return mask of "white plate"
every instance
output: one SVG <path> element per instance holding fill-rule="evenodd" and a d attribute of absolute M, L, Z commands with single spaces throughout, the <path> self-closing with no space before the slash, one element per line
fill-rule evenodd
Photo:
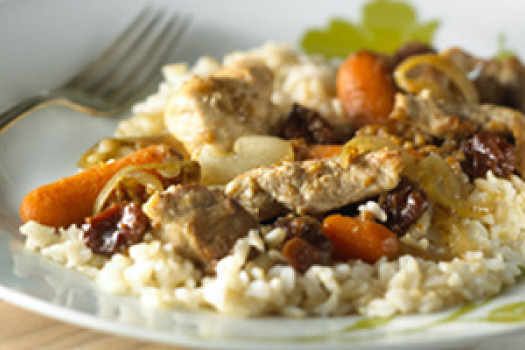
<path fill-rule="evenodd" d="M 267 318 L 245 320 L 205 313 L 148 309 L 132 298 L 109 295 L 99 291 L 91 280 L 23 249 L 23 242 L 18 232 L 18 204 L 25 193 L 36 186 L 75 172 L 74 164 L 79 154 L 98 139 L 112 134 L 117 120 L 87 116 L 59 107 L 49 107 L 32 114 L 0 136 L 0 297 L 20 306 L 69 322 L 96 329 L 150 340 L 192 346 L 216 348 L 264 348 L 271 345 L 283 349 L 337 349 L 341 348 L 422 349 L 458 348 L 476 343 L 488 337 L 525 328 L 524 322 L 504 322 L 509 315 L 524 321 L 525 285 L 521 284 L 506 291 L 503 295 L 472 309 L 463 308 L 432 315 L 399 317 L 376 326 L 357 317 L 300 320 Z M 35 91 L 59 83 L 97 55 L 112 38 L 144 5 L 147 1 L 105 0 L 4 0 L 0 0 L 0 110 L 4 110 L 13 102 Z M 270 39 L 297 44 L 306 27 L 323 27 L 334 15 L 358 21 L 363 1 L 336 1 L 268 0 L 257 2 L 192 0 L 191 2 L 165 1 L 166 6 L 182 10 L 193 17 L 191 28 L 176 52 L 176 59 L 190 61 L 203 54 L 218 56 L 235 49 L 243 49 L 258 45 Z M 480 55 L 490 55 L 496 52 L 498 33 L 505 33 L 508 46 L 525 57 L 525 23 L 522 18 L 525 8 L 525 2 L 511 1 L 463 1 L 417 2 L 420 20 L 441 19 L 436 38 L 437 47 L 443 48 L 453 45 L 460 45 Z M 498 307 L 516 302 L 513 312 Z M 488 313 L 494 322 L 483 321 Z"/>

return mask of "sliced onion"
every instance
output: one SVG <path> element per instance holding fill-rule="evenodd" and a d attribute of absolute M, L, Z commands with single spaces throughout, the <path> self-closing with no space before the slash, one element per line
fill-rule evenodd
<path fill-rule="evenodd" d="M 436 54 L 423 54 L 409 57 L 399 64 L 394 73 L 394 77 L 397 84 L 400 88 L 410 93 L 418 93 L 425 89 L 429 90 L 437 97 L 441 97 L 445 94 L 444 89 L 435 81 L 419 77 L 409 78 L 409 73 L 414 67 L 426 64 L 438 70 L 444 74 L 454 83 L 462 94 L 466 102 L 471 103 L 479 103 L 479 98 L 477 90 L 472 82 L 468 78 L 466 74 L 450 60 L 443 56 Z"/>
<path fill-rule="evenodd" d="M 158 177 L 144 170 L 155 170 L 159 172 L 163 171 L 164 173 L 169 172 L 170 177 L 176 177 L 183 173 L 182 181 L 198 181 L 200 176 L 200 171 L 198 163 L 193 161 L 178 161 L 180 162 L 158 164 L 136 165 L 131 165 L 124 168 L 117 172 L 105 185 L 96 198 L 93 209 L 95 214 L 101 211 L 111 194 L 123 180 L 132 178 L 152 191 L 159 192 L 164 189 L 162 184 Z"/>
<path fill-rule="evenodd" d="M 201 167 L 202 183 L 206 185 L 220 185 L 225 184 L 237 176 L 253 168 L 263 166 L 268 166 L 283 160 L 293 160 L 294 154 L 292 144 L 288 141 L 276 137 L 256 135 L 243 136 L 236 140 L 233 146 L 233 153 L 227 154 L 222 153 L 213 146 L 204 146 L 201 152 L 198 156 L 198 161 Z"/>
<path fill-rule="evenodd" d="M 472 217 L 479 214 L 469 201 L 465 200 L 467 193 L 466 188 L 468 187 L 456 176 L 446 161 L 441 157 L 435 153 L 431 153 L 414 166 L 405 168 L 403 175 L 421 187 L 432 201 L 453 212 L 463 217 Z"/>

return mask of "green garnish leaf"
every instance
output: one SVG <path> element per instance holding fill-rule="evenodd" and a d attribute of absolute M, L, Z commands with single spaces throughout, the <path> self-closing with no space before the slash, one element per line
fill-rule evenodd
<path fill-rule="evenodd" d="M 501 32 L 498 36 L 497 40 L 498 44 L 498 52 L 496 56 L 498 58 L 501 60 L 505 60 L 506 59 L 517 55 L 514 51 L 510 50 L 507 46 L 507 38 L 505 34 Z"/>
<path fill-rule="evenodd" d="M 434 34 L 439 25 L 439 21 L 435 20 L 422 23 L 418 22 L 415 9 L 408 4 L 400 1 L 388 0 L 373 0 L 363 7 L 361 23 L 355 23 L 339 18 L 331 20 L 326 29 L 310 29 L 302 37 L 301 44 L 305 52 L 313 54 L 322 54 L 328 57 L 345 57 L 348 53 L 363 49 L 367 49 L 384 53 L 391 53 L 404 43 L 411 41 L 417 41 L 429 44 L 432 42 Z"/>
<path fill-rule="evenodd" d="M 362 36 L 360 28 L 355 27 L 353 24 L 342 19 L 334 19 L 330 21 L 327 31 L 315 30 L 308 31 L 303 38 L 302 45 L 305 50 L 310 53 L 321 53 L 328 57 L 344 57 L 350 52 L 355 51 L 367 45 L 367 40 Z"/>

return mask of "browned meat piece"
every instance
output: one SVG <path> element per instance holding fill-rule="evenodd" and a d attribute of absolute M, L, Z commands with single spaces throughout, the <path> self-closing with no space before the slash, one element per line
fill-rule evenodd
<path fill-rule="evenodd" d="M 471 135 L 477 131 L 479 127 L 476 122 L 460 117 L 456 114 L 449 114 L 444 112 L 440 103 L 436 100 L 428 96 L 419 96 L 403 94 L 397 94 L 393 111 L 390 115 L 389 118 L 409 127 L 441 139 L 461 139 Z"/>
<path fill-rule="evenodd" d="M 242 174 L 231 181 L 225 188 L 225 194 L 239 203 L 254 217 L 260 221 L 276 217 L 288 211 L 286 207 L 278 202 L 268 193 L 263 190 L 258 183 L 255 176 L 247 175 L 251 172 L 247 174 Z"/>
<path fill-rule="evenodd" d="M 525 176 L 525 117 L 522 113 L 510 108 L 486 104 L 472 104 L 438 100 L 428 96 L 420 96 L 397 94 L 395 106 L 389 118 L 406 126 L 441 139 L 464 139 L 481 130 L 495 132 L 504 136 L 513 136 L 516 152 L 516 168 L 521 176 Z"/>
<path fill-rule="evenodd" d="M 273 77 L 272 71 L 262 63 L 256 62 L 245 62 L 236 66 L 226 67 L 209 77 L 202 77 L 196 76 L 184 83 L 171 100 L 164 117 L 166 125 L 170 133 L 184 144 L 190 154 L 198 150 L 206 144 L 211 144 L 223 150 L 228 151 L 239 136 L 257 134 L 275 134 L 282 118 L 277 108 L 271 101 Z"/>
<path fill-rule="evenodd" d="M 487 60 L 475 57 L 471 55 L 459 48 L 452 48 L 441 53 L 453 61 L 453 62 L 470 76 L 474 75 L 473 81 L 476 86 L 482 103 L 487 103 L 506 106 L 525 112 L 525 68 L 521 63 L 518 58 L 512 57 L 502 60 L 496 58 Z"/>
<path fill-rule="evenodd" d="M 399 175 L 404 166 L 403 157 L 399 151 L 383 149 L 356 158 L 345 168 L 335 159 L 330 159 L 299 161 L 285 161 L 278 165 L 271 167 L 263 167 L 254 169 L 237 177 L 226 186 L 225 193 L 237 201 L 243 206 L 254 216 L 261 220 L 269 217 L 260 214 L 274 211 L 277 206 L 283 206 L 300 214 L 318 214 L 347 205 L 387 191 L 395 187 L 400 181 Z"/>
<path fill-rule="evenodd" d="M 176 251 L 199 263 L 206 264 L 224 256 L 229 252 L 237 239 L 246 235 L 250 229 L 256 228 L 258 224 L 252 216 L 238 204 L 218 191 L 212 191 L 203 186 L 197 185 L 177 185 L 153 196 L 144 207 L 144 211 L 152 221 L 155 232 L 162 241 L 172 243 Z"/>

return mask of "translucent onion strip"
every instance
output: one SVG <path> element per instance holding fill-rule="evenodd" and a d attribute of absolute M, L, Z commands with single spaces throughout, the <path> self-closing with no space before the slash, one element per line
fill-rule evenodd
<path fill-rule="evenodd" d="M 180 162 L 158 164 L 132 165 L 126 167 L 117 172 L 105 185 L 98 195 L 95 201 L 93 211 L 95 214 L 101 211 L 111 194 L 124 179 L 128 178 L 132 178 L 152 191 L 163 191 L 163 186 L 160 180 L 154 175 L 145 171 L 146 170 L 155 170 L 164 174 L 169 173 L 170 177 L 175 177 L 184 172 L 190 180 L 198 181 L 200 176 L 200 171 L 198 163 L 193 161 L 178 161 Z"/>
<path fill-rule="evenodd" d="M 441 157 L 435 153 L 431 153 L 418 162 L 417 166 L 405 168 L 403 175 L 413 182 L 421 186 L 432 201 L 453 212 L 463 217 L 477 217 L 482 214 L 481 208 L 473 207 L 471 203 L 466 200 L 468 188 L 454 173 L 446 161 Z"/>
<path fill-rule="evenodd" d="M 443 88 L 435 81 L 418 77 L 410 77 L 409 72 L 414 68 L 421 65 L 428 65 L 436 69 L 441 72 L 455 84 L 463 96 L 466 102 L 471 103 L 479 103 L 479 97 L 476 89 L 474 85 L 468 78 L 465 72 L 464 72 L 451 61 L 445 57 L 435 54 L 424 54 L 410 57 L 406 59 L 398 66 L 394 72 L 394 77 L 397 84 L 400 88 L 410 93 L 418 93 L 424 89 L 428 89 L 437 97 L 443 97 Z"/>

